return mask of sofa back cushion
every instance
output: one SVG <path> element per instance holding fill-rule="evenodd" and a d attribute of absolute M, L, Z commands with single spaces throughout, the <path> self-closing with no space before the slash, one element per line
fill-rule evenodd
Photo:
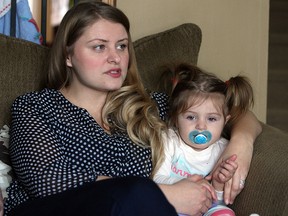
<path fill-rule="evenodd" d="M 16 38 L 5 36 L 7 35 L 0 34 L 0 104 L 0 127 L 2 128 L 3 125 L 9 125 L 11 117 L 10 110 L 12 103 L 16 97 L 25 93 L 36 90 L 40 87 L 40 82 L 41 76 L 44 72 L 45 67 L 45 63 L 47 63 L 47 59 L 49 51 L 48 48 L 31 42 Z"/>
<path fill-rule="evenodd" d="M 144 37 L 135 41 L 134 46 L 139 72 L 145 87 L 153 91 L 158 90 L 158 83 L 160 78 L 161 72 L 161 68 L 168 65 L 177 63 L 182 62 L 197 64 L 198 56 L 202 39 L 202 35 L 201 30 L 196 24 L 190 23 L 186 23 L 168 30 Z"/>

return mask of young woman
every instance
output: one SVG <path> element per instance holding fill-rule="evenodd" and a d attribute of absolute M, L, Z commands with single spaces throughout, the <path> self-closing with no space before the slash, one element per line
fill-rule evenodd
<path fill-rule="evenodd" d="M 188 180 L 185 179 L 172 185 L 157 185 L 149 178 L 153 170 L 158 170 L 163 150 L 161 135 L 165 125 L 159 116 L 163 118 L 166 114 L 167 97 L 163 94 L 147 94 L 142 85 L 137 71 L 131 38 L 129 32 L 129 20 L 119 9 L 97 1 L 82 1 L 67 12 L 60 25 L 52 47 L 47 78 L 47 87 L 41 91 L 26 94 L 17 98 L 13 105 L 10 151 L 12 163 L 17 177 L 8 190 L 8 198 L 5 204 L 5 214 L 14 215 L 51 215 L 176 215 L 175 209 L 190 215 L 198 215 L 206 212 L 211 205 L 212 198 L 216 199 L 214 190 L 207 181 L 196 177 Z M 238 144 L 232 144 L 231 149 L 241 156 L 242 147 L 252 155 L 253 143 L 258 133 L 258 123 L 255 118 L 243 117 L 243 121 L 252 123 L 249 131 L 242 130 L 242 122 L 233 131 L 235 140 L 243 133 L 250 139 L 237 151 Z M 245 151 L 245 156 L 241 157 L 242 171 L 240 175 L 247 175 L 251 158 Z M 183 195 L 181 199 L 173 199 L 176 193 Z M 160 107 L 155 107 L 154 99 Z"/>

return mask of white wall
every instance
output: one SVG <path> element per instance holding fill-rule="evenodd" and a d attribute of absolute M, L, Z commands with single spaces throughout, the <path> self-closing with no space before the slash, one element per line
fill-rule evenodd
<path fill-rule="evenodd" d="M 129 18 L 131 23 L 131 33 L 134 40 L 149 34 L 155 33 L 181 24 L 185 22 L 191 22 L 199 25 L 202 30 L 203 38 L 198 61 L 198 65 L 205 69 L 218 74 L 224 80 L 241 73 L 243 75 L 248 76 L 252 83 L 255 94 L 255 104 L 253 111 L 261 121 L 266 122 L 267 84 L 268 45 L 269 7 L 269 0 L 175 0 L 117 0 L 117 7 L 124 11 Z"/>

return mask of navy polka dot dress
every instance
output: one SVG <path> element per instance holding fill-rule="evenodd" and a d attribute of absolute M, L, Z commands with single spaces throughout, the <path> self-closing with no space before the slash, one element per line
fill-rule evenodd
<path fill-rule="evenodd" d="M 152 165 L 150 149 L 140 147 L 132 143 L 126 134 L 119 133 L 111 135 L 106 133 L 86 110 L 78 107 L 70 103 L 59 91 L 50 89 L 45 89 L 40 92 L 29 93 L 19 97 L 15 101 L 12 108 L 12 122 L 10 151 L 12 163 L 18 179 L 14 181 L 8 189 L 8 198 L 5 203 L 5 211 L 8 211 L 26 200 L 37 197 L 42 197 L 64 191 L 70 188 L 74 188 L 85 183 L 96 181 L 97 176 L 101 175 L 114 177 L 135 176 L 149 177 Z M 164 119 L 167 109 L 167 96 L 164 94 L 154 93 L 150 96 L 155 99 L 158 105 L 160 113 L 160 117 Z"/>

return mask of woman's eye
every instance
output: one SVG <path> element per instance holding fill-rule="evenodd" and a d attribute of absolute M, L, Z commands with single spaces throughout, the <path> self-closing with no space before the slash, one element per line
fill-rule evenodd
<path fill-rule="evenodd" d="M 94 45 L 94 49 L 98 51 L 104 50 L 105 49 L 105 45 L 96 45 L 95 47 Z"/>
<path fill-rule="evenodd" d="M 120 50 L 124 50 L 128 47 L 127 44 L 119 44 L 118 46 L 117 44 L 117 49 Z"/>

